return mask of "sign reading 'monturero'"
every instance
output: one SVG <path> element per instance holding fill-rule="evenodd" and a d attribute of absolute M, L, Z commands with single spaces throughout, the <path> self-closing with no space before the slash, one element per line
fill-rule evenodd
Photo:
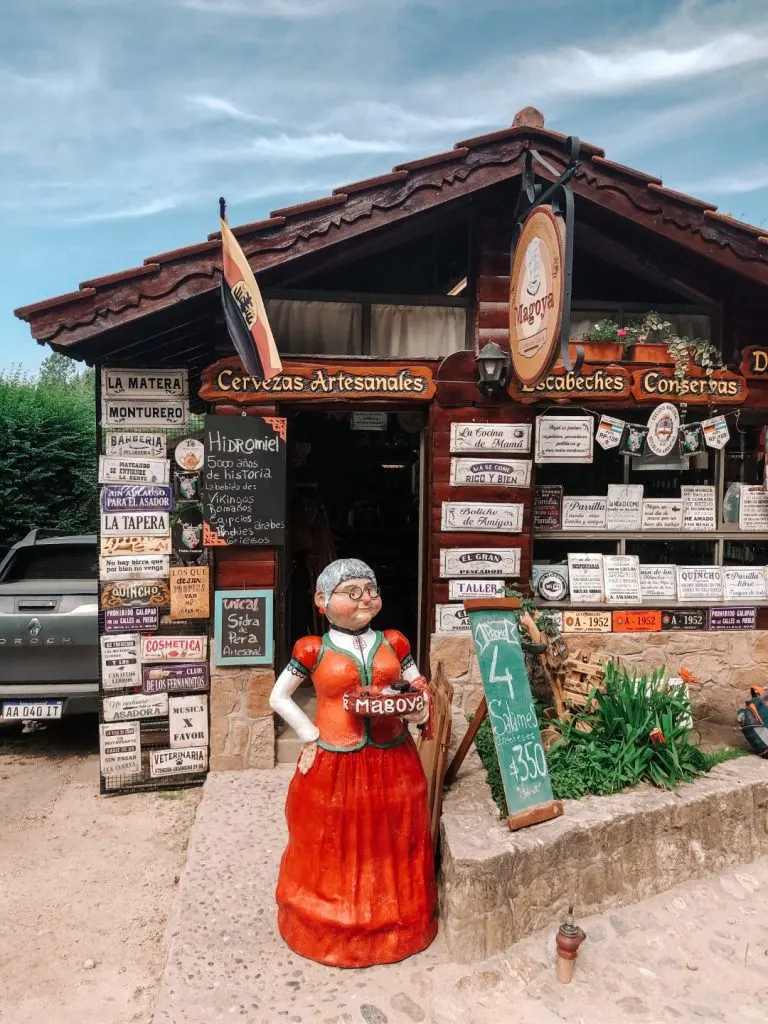
<path fill-rule="evenodd" d="M 541 206 L 533 210 L 525 220 L 514 253 L 510 283 L 509 316 L 511 357 L 516 377 L 525 385 L 535 385 L 551 364 L 559 336 L 564 297 L 564 276 L 563 271 L 565 226 L 562 218 L 557 217 L 549 207 Z"/>
<path fill-rule="evenodd" d="M 283 398 L 291 400 L 320 401 L 324 400 L 367 399 L 429 400 L 435 394 L 435 386 L 430 368 L 421 365 L 383 362 L 368 365 L 336 363 L 335 364 L 284 361 L 284 372 L 268 380 L 261 380 L 248 374 L 239 361 L 233 358 L 227 358 L 216 362 L 204 371 L 200 397 L 209 401 L 231 400 L 240 403 Z"/>

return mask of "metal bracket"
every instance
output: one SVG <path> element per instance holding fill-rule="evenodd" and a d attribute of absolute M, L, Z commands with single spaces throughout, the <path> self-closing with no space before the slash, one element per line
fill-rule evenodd
<path fill-rule="evenodd" d="M 577 344 L 575 362 L 571 361 L 569 352 L 570 316 L 574 238 L 574 200 L 570 183 L 580 166 L 580 141 L 578 137 L 572 136 L 567 139 L 568 155 L 568 166 L 560 173 L 534 149 L 528 149 L 525 154 L 519 194 L 515 208 L 512 252 L 513 258 L 524 220 L 538 205 L 551 204 L 554 213 L 564 219 L 565 227 L 564 263 L 563 267 L 564 293 L 560 334 L 560 357 L 567 371 L 577 372 L 583 363 L 584 357 L 583 347 Z M 556 176 L 553 182 L 545 183 L 536 181 L 534 162 L 540 164 L 551 174 Z"/>

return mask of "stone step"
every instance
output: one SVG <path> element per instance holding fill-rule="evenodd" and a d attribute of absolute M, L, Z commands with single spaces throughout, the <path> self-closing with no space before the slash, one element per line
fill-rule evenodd
<path fill-rule="evenodd" d="M 277 723 L 276 758 L 277 763 L 295 764 L 301 751 L 302 742 L 290 727 L 278 716 Z M 316 696 L 313 688 L 302 686 L 293 695 L 294 700 L 309 718 L 314 720 L 316 708 Z"/>

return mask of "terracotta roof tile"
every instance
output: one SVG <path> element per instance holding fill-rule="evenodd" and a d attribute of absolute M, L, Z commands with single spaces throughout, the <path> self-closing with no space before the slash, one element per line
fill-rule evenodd
<path fill-rule="evenodd" d="M 344 205 L 349 197 L 345 193 L 337 194 L 304 203 L 291 206 L 272 211 L 271 217 L 283 217 L 296 216 L 326 208 Z"/>
<path fill-rule="evenodd" d="M 141 266 L 132 268 L 119 272 L 81 282 L 79 286 L 80 289 L 97 288 L 119 283 L 125 280 L 145 276 L 156 272 L 159 268 L 159 264 L 153 263 L 149 263 Z"/>
<path fill-rule="evenodd" d="M 592 162 L 612 171 L 642 182 L 648 185 L 652 184 L 661 185 L 662 181 L 660 178 L 646 174 L 622 164 L 607 159 L 603 156 L 596 155 L 592 157 Z"/>
<path fill-rule="evenodd" d="M 465 147 L 460 147 L 456 146 L 453 150 L 445 151 L 441 153 L 396 165 L 393 171 L 412 171 L 443 163 L 460 160 L 464 158 L 468 154 L 469 150 Z"/>
<path fill-rule="evenodd" d="M 75 291 L 46 299 L 41 301 L 16 308 L 13 312 L 16 317 L 23 320 L 32 315 L 57 306 L 62 306 L 88 298 L 96 294 L 96 289 L 92 288 L 83 288 Z"/>
<path fill-rule="evenodd" d="M 760 236 L 757 240 L 759 244 L 763 245 L 768 246 L 768 236 Z"/>
<path fill-rule="evenodd" d="M 731 227 L 752 235 L 757 236 L 762 235 L 764 229 L 735 219 L 725 214 L 719 213 L 714 210 L 706 209 L 704 212 L 704 216 L 711 219 L 719 221 Z"/>
<path fill-rule="evenodd" d="M 247 234 L 276 229 L 281 227 L 285 224 L 286 218 L 282 216 L 272 216 L 262 220 L 241 225 L 230 228 L 236 237 Z M 221 240 L 221 231 L 216 231 L 207 236 L 209 241 Z"/>
<path fill-rule="evenodd" d="M 341 186 L 333 190 L 333 195 L 342 194 L 352 194 L 408 178 L 408 170 L 396 170 L 389 173 Z"/>
<path fill-rule="evenodd" d="M 683 204 L 691 206 L 701 210 L 718 210 L 716 205 L 682 193 L 667 188 L 655 183 L 649 183 L 648 188 L 651 192 L 668 197 Z"/>
<path fill-rule="evenodd" d="M 196 255 L 200 255 L 206 252 L 215 250 L 219 247 L 212 241 L 206 241 L 172 250 L 144 259 L 144 265 L 155 264 L 161 264 Z"/>

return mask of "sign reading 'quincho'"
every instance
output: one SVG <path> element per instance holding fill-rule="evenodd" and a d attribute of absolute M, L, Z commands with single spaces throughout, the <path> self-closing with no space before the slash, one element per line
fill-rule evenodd
<path fill-rule="evenodd" d="M 525 385 L 535 384 L 551 365 L 559 333 L 564 295 L 563 257 L 564 247 L 564 223 L 549 207 L 539 206 L 526 218 L 515 249 L 510 282 L 509 316 L 511 357 L 516 377 Z"/>

